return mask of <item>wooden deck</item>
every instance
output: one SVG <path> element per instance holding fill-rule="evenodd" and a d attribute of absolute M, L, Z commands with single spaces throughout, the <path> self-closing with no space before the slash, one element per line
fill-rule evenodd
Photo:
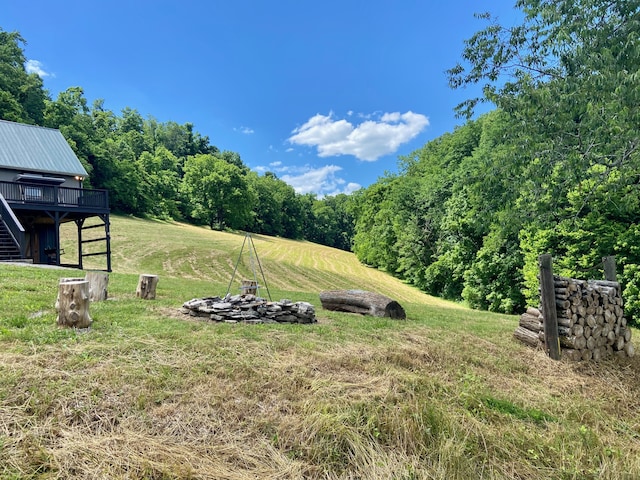
<path fill-rule="evenodd" d="M 108 191 L 104 190 L 66 187 L 46 184 L 0 181 L 0 222 L 3 226 L 1 240 L 4 246 L 0 251 L 0 260 L 11 260 L 17 256 L 21 259 L 30 259 L 35 263 L 46 263 L 60 266 L 60 256 L 63 252 L 60 247 L 60 225 L 67 222 L 74 222 L 78 230 L 78 262 L 64 265 L 83 269 L 83 258 L 91 256 L 106 256 L 106 271 L 111 271 L 111 258 Z M 87 252 L 83 252 L 83 246 L 95 242 L 104 243 L 104 250 Z M 84 238 L 83 232 L 98 228 L 105 232 L 89 238 Z M 99 223 L 89 225 L 84 222 L 91 217 L 99 219 Z"/>
<path fill-rule="evenodd" d="M 63 187 L 55 185 L 46 185 L 34 183 L 24 183 L 0 181 L 0 193 L 13 210 L 39 210 L 62 211 L 79 214 L 97 214 L 109 212 L 108 190 Z"/>

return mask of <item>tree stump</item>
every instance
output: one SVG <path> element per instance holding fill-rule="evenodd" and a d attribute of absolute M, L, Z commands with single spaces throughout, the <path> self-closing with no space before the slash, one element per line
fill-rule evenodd
<path fill-rule="evenodd" d="M 60 278 L 59 279 L 59 284 L 63 283 L 74 282 L 81 282 L 85 280 L 84 278 L 74 277 L 62 277 Z M 60 296 L 60 291 L 58 291 L 57 298 L 56 297 L 55 308 L 57 312 L 59 308 Z"/>
<path fill-rule="evenodd" d="M 155 299 L 156 295 L 156 288 L 159 278 L 157 275 L 149 274 L 140 274 L 139 281 L 136 292 L 136 296 L 140 298 L 150 300 Z"/>
<path fill-rule="evenodd" d="M 327 310 L 350 312 L 379 317 L 386 317 L 394 319 L 405 319 L 406 315 L 402 306 L 397 302 L 383 295 L 371 292 L 359 290 L 335 290 L 320 292 L 320 298 L 323 308 Z"/>
<path fill-rule="evenodd" d="M 109 278 L 108 273 L 102 272 L 87 272 L 85 280 L 89 281 L 89 296 L 91 301 L 93 302 L 106 300 L 108 295 L 107 286 L 108 286 Z"/>
<path fill-rule="evenodd" d="M 85 281 L 87 279 L 80 277 L 63 277 L 59 278 L 59 283 L 76 282 L 77 282 Z"/>
<path fill-rule="evenodd" d="M 62 326 L 76 328 L 86 328 L 90 326 L 92 322 L 89 312 L 90 299 L 89 298 L 89 282 L 85 280 L 77 280 L 71 279 L 71 281 L 60 282 L 59 287 L 58 298 L 56 302 L 56 309 L 58 312 L 57 324 Z"/>
<path fill-rule="evenodd" d="M 242 294 L 249 294 L 256 295 L 257 293 L 258 284 L 257 281 L 253 280 L 242 280 L 241 289 Z"/>

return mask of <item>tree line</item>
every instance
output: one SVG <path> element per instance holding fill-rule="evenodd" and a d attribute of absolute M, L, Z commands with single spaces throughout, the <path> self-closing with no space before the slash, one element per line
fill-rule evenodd
<path fill-rule="evenodd" d="M 301 195 L 271 172 L 260 175 L 246 167 L 238 153 L 217 148 L 208 137 L 197 132 L 191 123 L 160 122 L 151 117 L 144 119 L 137 110 L 127 107 L 117 114 L 106 108 L 103 99 L 89 104 L 81 87 L 70 87 L 52 100 L 38 74 L 26 72 L 23 46 L 25 42 L 18 32 L 7 32 L 0 29 L 0 119 L 60 129 L 89 174 L 86 187 L 109 189 L 111 208 L 119 213 L 179 220 L 206 225 L 214 229 L 233 229 L 297 239 L 305 239 L 349 251 L 353 225 L 346 194 L 318 199 L 314 194 Z"/>
<path fill-rule="evenodd" d="M 489 15 L 478 16 L 487 25 L 466 41 L 460 63 L 447 71 L 452 88 L 479 84 L 484 94 L 459 104 L 458 113 L 467 120 L 465 124 L 400 160 L 398 174 L 389 175 L 358 194 L 353 252 L 364 262 L 394 273 L 431 294 L 466 302 L 473 307 L 511 313 L 538 302 L 538 255 L 552 253 L 557 274 L 578 278 L 602 278 L 602 257 L 616 254 L 619 279 L 624 287 L 625 311 L 630 319 L 640 314 L 640 27 L 640 2 L 628 0 L 520 0 L 515 4 L 522 14 L 522 24 L 505 28 Z M 478 103 L 490 101 L 498 108 L 470 121 Z"/>
<path fill-rule="evenodd" d="M 512 314 L 538 302 L 537 255 L 552 253 L 557 274 L 579 278 L 601 278 L 601 258 L 616 254 L 627 314 L 632 321 L 640 312 L 640 0 L 516 0 L 515 7 L 521 14 L 521 24 L 505 27 L 488 14 L 477 15 L 487 25 L 466 41 L 459 63 L 447 72 L 451 88 L 481 85 L 482 96 L 465 100 L 457 110 L 464 124 L 399 160 L 397 173 L 389 173 L 370 186 L 352 194 L 318 199 L 313 195 L 300 195 L 270 172 L 260 176 L 246 168 L 237 153 L 219 150 L 189 124 L 161 123 L 125 108 L 119 116 L 105 109 L 100 101 L 88 107 L 80 88 L 70 88 L 51 101 L 37 76 L 25 74 L 19 34 L 0 32 L 0 117 L 59 128 L 91 173 L 92 185 L 110 189 L 114 208 L 125 213 L 184 219 L 218 228 L 232 228 L 309 240 L 353 251 L 363 263 L 385 270 L 433 295 L 465 302 L 474 307 Z M 474 109 L 484 101 L 496 107 L 482 116 L 474 117 Z"/>

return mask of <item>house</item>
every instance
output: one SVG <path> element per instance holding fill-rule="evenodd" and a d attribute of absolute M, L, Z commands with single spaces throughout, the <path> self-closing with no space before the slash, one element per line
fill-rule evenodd
<path fill-rule="evenodd" d="M 59 130 L 0 120 L 0 261 L 31 261 L 38 264 L 52 264 L 83 269 L 83 258 L 96 255 L 104 256 L 106 261 L 106 271 L 111 271 L 111 259 L 108 191 L 104 190 L 83 188 L 83 182 L 87 176 L 87 172 Z M 77 227 L 78 249 L 77 260 L 64 258 L 70 263 L 61 263 L 60 225 L 73 221 Z M 90 253 L 82 252 L 89 242 L 97 246 Z"/>

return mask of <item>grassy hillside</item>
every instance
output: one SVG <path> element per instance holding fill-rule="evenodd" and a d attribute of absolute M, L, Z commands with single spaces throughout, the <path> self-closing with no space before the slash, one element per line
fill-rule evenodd
<path fill-rule="evenodd" d="M 252 278 L 248 243 L 242 250 L 245 233 L 230 233 L 213 231 L 207 228 L 184 224 L 135 219 L 127 217 L 114 217 L 112 230 L 113 270 L 120 273 L 157 273 L 187 280 L 205 280 L 213 286 L 216 293 L 226 292 L 236 264 L 240 258 L 238 278 Z M 358 288 L 380 292 L 403 301 L 416 301 L 422 304 L 443 305 L 442 301 L 425 295 L 381 272 L 362 266 L 351 253 L 303 241 L 299 241 L 256 235 L 251 236 L 269 288 L 277 291 L 315 294 L 328 289 Z M 69 263 L 77 262 L 75 225 L 69 224 L 64 232 L 62 243 Z M 104 268 L 103 257 L 89 257 L 88 267 Z M 88 245 L 97 250 L 104 250 L 102 243 Z"/>
<path fill-rule="evenodd" d="M 311 301 L 317 308 L 317 325 L 230 325 L 191 320 L 177 311 L 185 299 L 225 293 L 245 236 L 182 225 L 115 217 L 113 223 L 114 272 L 110 276 L 110 301 L 91 304 L 92 328 L 84 332 L 56 328 L 54 304 L 59 277 L 78 275 L 74 271 L 0 265 L 0 478 L 211 478 L 222 479 L 277 478 L 465 478 L 640 478 L 640 363 L 637 359 L 577 364 L 556 362 L 511 340 L 518 318 L 473 311 L 425 295 L 382 273 L 359 265 L 351 254 L 303 242 L 255 236 L 254 240 L 272 297 Z M 395 321 L 322 311 L 317 293 L 333 288 L 358 288 L 377 291 L 399 300 L 409 314 L 406 321 Z M 158 298 L 152 302 L 135 298 L 138 273 L 159 273 Z M 241 263 L 242 275 L 249 275 L 248 254 Z M 72 243 L 65 241 L 65 252 L 73 260 Z"/>

